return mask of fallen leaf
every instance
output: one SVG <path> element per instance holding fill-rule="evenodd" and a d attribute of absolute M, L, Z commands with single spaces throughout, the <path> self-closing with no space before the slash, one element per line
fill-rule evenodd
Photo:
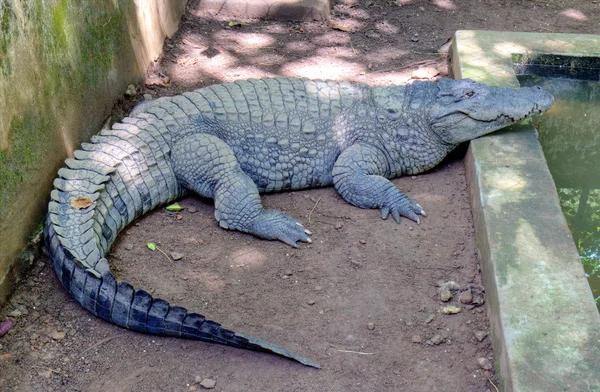
<path fill-rule="evenodd" d="M 461 308 L 454 306 L 449 306 L 442 308 L 440 311 L 445 314 L 456 314 L 461 312 L 462 310 Z"/>
<path fill-rule="evenodd" d="M 90 206 L 95 203 L 90 198 L 84 197 L 77 197 L 77 198 L 71 200 L 71 206 L 76 209 L 79 210 L 86 208 Z"/>
<path fill-rule="evenodd" d="M 147 242 L 147 246 L 151 251 L 155 251 L 157 248 L 155 243 L 151 242 L 149 242 L 148 244 Z"/>
<path fill-rule="evenodd" d="M 346 32 L 350 32 L 351 29 L 349 27 L 339 24 L 334 24 L 330 27 L 333 29 Z"/>
<path fill-rule="evenodd" d="M 179 203 L 174 203 L 166 207 L 166 210 L 169 211 L 175 212 L 182 211 L 184 208 L 179 205 L 177 204 Z"/>

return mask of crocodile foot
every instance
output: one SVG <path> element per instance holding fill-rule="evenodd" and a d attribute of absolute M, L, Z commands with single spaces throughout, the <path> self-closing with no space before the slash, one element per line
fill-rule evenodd
<path fill-rule="evenodd" d="M 293 247 L 298 247 L 297 241 L 312 243 L 312 241 L 309 237 L 312 233 L 293 218 L 282 212 L 275 210 L 263 210 L 260 214 L 249 223 L 244 231 L 246 231 L 260 238 L 272 240 L 279 240 Z"/>
<path fill-rule="evenodd" d="M 422 207 L 415 201 L 404 195 L 405 194 L 397 193 L 402 197 L 395 197 L 390 200 L 385 202 L 381 209 L 381 215 L 382 219 L 387 219 L 390 214 L 391 214 L 396 222 L 400 223 L 401 215 L 414 221 L 418 224 L 420 224 L 420 220 L 419 215 L 426 216 L 426 214 Z"/>

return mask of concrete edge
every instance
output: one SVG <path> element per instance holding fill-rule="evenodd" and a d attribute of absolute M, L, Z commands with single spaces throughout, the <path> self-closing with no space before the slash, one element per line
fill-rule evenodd
<path fill-rule="evenodd" d="M 465 161 L 468 185 L 471 195 L 477 247 L 486 291 L 492 343 L 495 351 L 498 373 L 503 391 L 527 391 L 600 390 L 600 320 L 575 247 L 560 207 L 556 191 L 532 125 L 526 123 L 494 135 L 473 141 L 469 147 Z M 480 31 L 456 31 L 452 46 L 452 65 L 455 78 L 469 78 L 492 85 L 519 86 L 512 69 L 511 54 L 528 51 L 596 56 L 600 56 L 599 37 L 590 35 L 546 34 Z M 534 157 L 518 168 L 520 176 L 533 184 L 541 184 L 543 192 L 538 189 L 528 189 L 513 195 L 518 197 L 513 203 L 520 204 L 519 197 L 530 197 L 535 194 L 534 202 L 546 211 L 538 211 L 544 216 L 526 218 L 526 223 L 537 227 L 532 232 L 531 241 L 540 241 L 540 249 L 517 249 L 517 231 L 523 229 L 516 223 L 523 220 L 522 214 L 498 217 L 493 208 L 498 206 L 497 201 L 491 199 L 505 196 L 490 184 L 494 161 L 511 162 L 523 157 L 505 152 L 512 149 L 520 139 L 526 138 Z M 532 307 L 522 306 L 519 287 L 531 283 L 538 296 L 531 301 L 540 307 L 538 315 Z M 552 235 L 563 239 L 556 244 L 557 257 L 545 255 L 544 251 L 552 254 L 552 241 L 539 234 L 544 226 Z M 547 256 L 550 265 L 548 273 L 537 271 L 539 259 Z M 560 306 L 550 303 L 558 293 L 567 299 L 559 298 Z M 511 219 L 514 223 L 512 237 L 505 226 Z M 532 280 L 524 282 L 515 274 L 523 274 Z M 554 325 L 553 312 L 563 318 Z M 536 285 L 536 278 L 542 274 L 544 283 Z M 515 210 L 508 207 L 502 213 L 514 214 Z M 521 260 L 506 260 L 507 253 Z M 554 338 L 554 342 L 545 339 L 546 334 Z M 507 243 L 507 232 L 514 243 Z M 486 144 L 496 144 L 492 149 Z M 574 339 L 572 334 L 580 334 Z"/>

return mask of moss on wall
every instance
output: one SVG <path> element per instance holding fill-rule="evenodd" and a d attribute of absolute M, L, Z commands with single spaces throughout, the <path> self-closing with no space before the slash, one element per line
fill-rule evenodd
<path fill-rule="evenodd" d="M 50 0 L 42 1 L 20 0 L 0 0 L 0 236 L 0 307 L 7 291 L 3 279 L 7 277 L 19 251 L 24 247 L 32 231 L 40 224 L 47 204 L 52 181 L 63 161 L 79 144 L 97 131 L 110 112 L 114 102 L 134 79 L 141 78 L 141 71 L 147 67 L 147 61 L 157 55 L 165 35 L 172 34 L 185 7 L 186 0 L 114 0 L 108 1 L 86 0 Z M 144 38 L 148 33 L 160 37 L 157 45 L 146 45 Z M 151 15 L 151 24 L 141 18 Z"/>

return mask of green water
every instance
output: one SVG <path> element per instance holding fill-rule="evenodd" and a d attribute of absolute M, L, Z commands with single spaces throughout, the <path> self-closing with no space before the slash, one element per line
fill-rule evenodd
<path fill-rule="evenodd" d="M 554 78 L 523 75 L 517 76 L 522 86 L 539 85 L 554 95 L 556 104 L 545 114 L 533 119 L 534 126 L 538 129 L 539 139 L 557 188 L 561 206 L 575 241 L 597 305 L 600 312 L 600 82 L 560 78 Z"/>

